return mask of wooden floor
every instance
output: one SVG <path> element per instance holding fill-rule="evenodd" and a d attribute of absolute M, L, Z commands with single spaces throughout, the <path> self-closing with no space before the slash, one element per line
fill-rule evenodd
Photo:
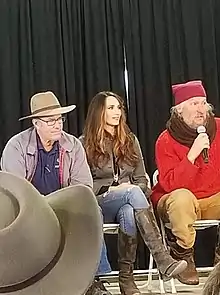
<path fill-rule="evenodd" d="M 181 284 L 179 281 L 175 280 L 175 285 L 178 293 L 176 294 L 185 295 L 193 294 L 196 295 L 202 295 L 202 289 L 207 278 L 205 277 L 201 277 L 200 280 L 200 284 L 197 286 L 189 286 Z M 147 290 L 147 288 L 144 288 L 140 286 L 146 283 L 145 281 L 136 281 L 137 284 L 141 292 L 141 294 L 145 295 L 156 294 L 160 295 L 159 281 L 157 280 L 153 280 L 152 287 L 152 291 Z M 118 284 L 116 283 L 111 282 L 110 285 L 106 285 L 106 287 L 112 294 L 117 295 L 115 294 L 119 295 L 120 294 L 118 286 Z M 166 294 L 171 294 L 171 291 L 170 284 L 166 282 Z"/>

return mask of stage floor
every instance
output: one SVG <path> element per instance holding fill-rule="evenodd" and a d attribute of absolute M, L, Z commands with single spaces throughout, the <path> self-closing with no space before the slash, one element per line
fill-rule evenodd
<path fill-rule="evenodd" d="M 201 277 L 200 280 L 200 284 L 197 286 L 189 286 L 181 284 L 179 281 L 175 280 L 175 283 L 176 289 L 178 293 L 177 294 L 183 295 L 187 295 L 191 294 L 196 295 L 202 295 L 202 289 L 207 278 L 208 277 Z M 152 290 L 151 292 L 146 289 L 148 288 L 144 288 L 140 286 L 146 283 L 145 281 L 136 281 L 137 284 L 140 289 L 141 293 L 141 294 L 145 295 L 156 294 L 160 295 L 159 282 L 158 280 L 153 280 L 152 285 Z M 106 287 L 112 294 L 117 295 L 115 294 L 119 295 L 120 294 L 119 290 L 118 285 L 117 283 L 111 282 L 110 285 L 106 285 Z M 171 294 L 171 288 L 169 282 L 167 283 L 166 281 L 166 294 Z"/>

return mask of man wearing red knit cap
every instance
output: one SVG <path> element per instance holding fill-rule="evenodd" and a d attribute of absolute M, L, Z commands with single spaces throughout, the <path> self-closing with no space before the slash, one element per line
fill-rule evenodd
<path fill-rule="evenodd" d="M 168 239 L 170 246 L 172 256 L 178 259 L 184 259 L 188 262 L 188 266 L 186 270 L 177 277 L 183 283 L 191 285 L 195 285 L 199 283 L 199 279 L 196 270 L 193 255 L 193 249 L 196 233 L 193 227 L 193 223 L 198 219 L 220 219 L 220 119 L 214 117 L 211 106 L 207 102 L 206 97 L 206 93 L 201 81 L 191 81 L 186 83 L 172 86 L 173 95 L 175 100 L 175 105 L 171 110 L 171 117 L 167 123 L 166 130 L 161 134 L 157 140 L 155 149 L 156 163 L 159 171 L 158 182 L 153 189 L 152 196 L 152 201 L 160 217 L 166 222 L 170 222 L 171 226 L 171 230 L 168 234 Z M 216 263 L 218 256 L 219 250 L 217 247 L 216 252 Z"/>

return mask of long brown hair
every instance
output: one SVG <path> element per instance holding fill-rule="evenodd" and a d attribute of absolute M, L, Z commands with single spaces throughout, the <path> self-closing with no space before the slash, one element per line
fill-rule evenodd
<path fill-rule="evenodd" d="M 109 150 L 109 145 L 112 141 L 112 146 L 113 152 L 119 164 L 124 162 L 130 165 L 135 166 L 138 160 L 138 157 L 134 149 L 134 136 L 130 129 L 126 123 L 126 117 L 124 108 L 123 99 L 116 94 L 111 92 L 105 91 L 106 92 L 101 92 L 95 95 L 91 101 L 89 106 L 83 134 L 84 136 L 84 145 L 86 152 L 89 165 L 95 167 L 99 167 L 103 165 L 108 161 L 110 157 Z M 119 123 L 119 125 L 115 127 L 115 134 L 113 138 L 105 129 L 105 119 L 106 99 L 108 96 L 112 96 L 116 98 L 120 104 L 121 110 L 121 117 Z"/>

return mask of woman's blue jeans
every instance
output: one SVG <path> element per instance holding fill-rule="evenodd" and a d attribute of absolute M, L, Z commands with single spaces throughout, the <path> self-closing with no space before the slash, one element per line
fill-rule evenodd
<path fill-rule="evenodd" d="M 134 209 L 139 209 L 148 208 L 149 204 L 145 195 L 142 191 L 138 186 L 133 186 L 129 187 L 120 187 L 112 191 L 107 192 L 101 200 L 99 200 L 99 206 L 101 207 L 104 220 L 105 223 L 115 223 L 115 222 L 119 223 L 121 229 L 127 234 L 133 236 L 137 234 L 137 228 L 134 213 Z M 106 247 L 104 242 L 103 247 L 101 255 L 101 259 L 97 274 L 103 274 L 111 271 L 107 256 L 107 252 Z"/>

